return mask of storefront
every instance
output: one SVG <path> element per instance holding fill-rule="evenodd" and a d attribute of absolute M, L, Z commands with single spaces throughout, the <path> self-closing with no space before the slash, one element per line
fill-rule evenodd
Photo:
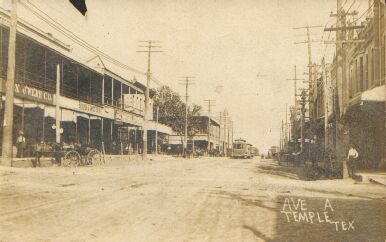
<path fill-rule="evenodd" d="M 55 130 L 51 128 L 55 123 L 55 117 L 54 94 L 29 86 L 17 83 L 15 87 L 14 109 L 13 116 L 13 145 L 16 145 L 16 139 L 18 134 L 22 131 L 25 138 L 25 143 L 24 156 L 33 156 L 33 148 L 35 144 L 43 142 L 55 142 Z M 4 109 L 1 107 L 0 114 L 2 120 L 4 116 Z M 5 99 L 3 95 L 2 100 L 2 106 L 3 108 Z M 2 124 L 0 128 L 2 135 Z M 2 88 L 0 93 L 3 93 Z"/>
<path fill-rule="evenodd" d="M 142 117 L 136 115 L 110 106 L 95 105 L 74 100 L 61 96 L 59 105 L 61 109 L 61 129 L 62 127 L 61 141 L 65 143 L 75 143 L 99 149 L 104 149 L 107 154 L 127 154 L 130 150 L 134 152 L 141 146 L 142 134 L 141 130 L 142 122 Z"/>

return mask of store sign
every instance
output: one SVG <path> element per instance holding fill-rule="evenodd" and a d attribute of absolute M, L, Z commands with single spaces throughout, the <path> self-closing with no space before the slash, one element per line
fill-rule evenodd
<path fill-rule="evenodd" d="M 86 103 L 80 102 L 79 103 L 79 110 L 87 113 L 94 114 L 100 116 L 102 115 L 103 108 L 98 106 Z"/>
<path fill-rule="evenodd" d="M 142 118 L 138 118 L 138 117 L 132 114 L 125 111 L 123 111 L 119 109 L 115 109 L 115 121 L 118 122 L 130 123 L 131 124 L 140 125 L 141 123 Z"/>
<path fill-rule="evenodd" d="M 16 83 L 15 86 L 15 94 L 16 96 L 24 98 L 42 102 L 50 104 L 53 104 L 54 102 L 54 94 L 32 87 Z"/>

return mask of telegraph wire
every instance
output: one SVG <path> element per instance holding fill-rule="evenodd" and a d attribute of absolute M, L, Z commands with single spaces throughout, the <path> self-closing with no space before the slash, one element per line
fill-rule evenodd
<path fill-rule="evenodd" d="M 128 70 L 141 75 L 146 75 L 146 73 L 135 68 L 129 66 L 115 59 L 104 52 L 100 50 L 88 43 L 71 31 L 58 22 L 36 6 L 29 1 L 26 2 L 33 7 L 28 6 L 24 2 L 20 2 L 20 4 L 41 20 L 62 34 L 76 43 L 82 47 L 95 54 L 101 56 L 110 62 L 126 70 Z M 157 85 L 161 86 L 162 84 L 157 78 L 153 77 L 151 78 Z M 33 9 L 32 7 L 38 10 L 40 13 Z M 46 17 L 42 16 L 43 13 Z M 46 19 L 49 18 L 49 20 Z"/>

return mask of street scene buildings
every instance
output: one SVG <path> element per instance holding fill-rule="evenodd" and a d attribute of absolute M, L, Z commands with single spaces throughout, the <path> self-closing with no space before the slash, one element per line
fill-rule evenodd
<path fill-rule="evenodd" d="M 356 165 L 358 169 L 374 169 L 383 170 L 385 166 L 385 53 L 385 4 L 380 1 L 370 1 L 367 10 L 358 18 L 359 12 L 349 12 L 343 9 L 332 17 L 336 18 L 338 25 L 323 30 L 327 32 L 336 32 L 336 40 L 327 42 L 336 46 L 336 51 L 331 60 L 323 59 L 318 62 L 314 62 L 309 55 L 309 75 L 307 88 L 300 90 L 300 94 L 295 97 L 296 105 L 290 107 L 290 121 L 283 126 L 281 151 L 283 160 L 292 159 L 312 162 L 316 167 L 318 162 L 325 167 L 329 166 L 333 163 L 340 164 L 334 170 L 346 168 L 347 152 L 350 146 L 355 146 L 360 155 Z M 312 26 L 305 26 L 309 38 L 309 32 Z M 311 45 L 311 41 L 307 40 L 306 44 Z M 296 157 L 290 155 L 299 152 Z M 343 4 L 338 1 L 338 6 Z M 351 16 L 356 16 L 352 20 Z"/>
<path fill-rule="evenodd" d="M 0 241 L 375 241 L 385 241 L 386 235 L 386 0 L 300 0 L 282 1 L 260 0 L 231 1 L 227 0 L 181 1 L 170 0 L 148 1 L 124 0 L 105 1 L 99 0 L 2 0 L 0 7 Z"/>

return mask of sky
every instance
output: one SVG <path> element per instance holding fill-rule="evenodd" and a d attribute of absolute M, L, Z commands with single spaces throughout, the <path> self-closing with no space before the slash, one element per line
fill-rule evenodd
<path fill-rule="evenodd" d="M 203 113 L 207 113 L 208 108 L 203 100 L 212 99 L 216 100 L 211 115 L 216 116 L 226 108 L 234 122 L 234 138 L 243 138 L 263 151 L 267 150 L 270 146 L 279 144 L 281 121 L 285 120 L 286 104 L 293 105 L 294 99 L 293 81 L 287 80 L 294 78 L 294 65 L 297 65 L 298 78 L 309 78 L 302 73 L 307 72 L 308 57 L 306 44 L 293 44 L 306 40 L 306 29 L 293 30 L 293 28 L 307 25 L 324 26 L 311 30 L 311 39 L 317 41 L 335 38 L 333 34 L 323 33 L 323 27 L 335 24 L 335 19 L 329 16 L 331 12 L 336 12 L 336 0 L 180 0 L 86 0 L 88 12 L 85 18 L 66 0 L 29 0 L 38 8 L 80 37 L 107 54 L 132 67 L 145 71 L 147 67 L 147 58 L 145 54 L 137 52 L 140 40 L 154 40 L 161 41 L 162 53 L 154 53 L 152 57 L 152 73 L 163 84 L 170 86 L 184 96 L 185 88 L 177 82 L 184 76 L 195 76 L 195 85 L 190 87 L 190 102 L 203 106 Z M 28 9 L 19 4 L 18 9 L 18 16 L 72 45 L 75 53 L 81 48 L 37 19 Z M 334 46 L 316 42 L 312 46 L 312 60 L 318 63 L 324 55 L 329 63 L 334 52 Z M 345 9 L 351 6 L 351 10 L 360 10 L 368 6 L 367 0 L 344 0 Z M 1 6 L 8 9 L 10 0 L 0 0 Z M 92 52 L 78 57 L 86 60 L 94 56 Z"/>

